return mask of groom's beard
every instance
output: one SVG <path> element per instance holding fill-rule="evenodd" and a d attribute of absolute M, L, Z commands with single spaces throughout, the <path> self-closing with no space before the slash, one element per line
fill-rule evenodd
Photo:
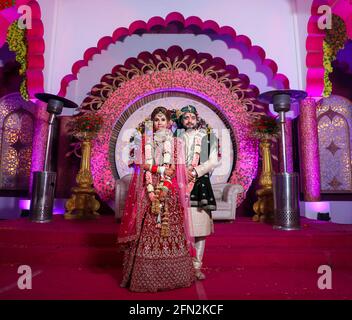
<path fill-rule="evenodd" d="M 196 129 L 196 126 L 198 125 L 191 123 L 186 123 L 185 125 L 184 123 L 184 128 L 187 130 L 192 130 Z"/>

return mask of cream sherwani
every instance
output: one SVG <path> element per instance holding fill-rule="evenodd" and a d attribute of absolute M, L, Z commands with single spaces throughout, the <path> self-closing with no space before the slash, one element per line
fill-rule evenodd
<path fill-rule="evenodd" d="M 204 210 L 205 209 L 195 207 L 191 207 L 190 209 L 192 225 L 190 229 L 191 236 L 197 237 L 201 237 L 206 236 L 210 234 L 214 231 L 213 221 L 209 213 Z M 195 139 L 197 132 L 201 133 L 202 138 L 206 138 L 206 132 L 203 130 L 188 130 L 183 132 L 180 136 L 185 142 L 185 155 L 187 168 L 191 166 L 192 160 L 194 155 Z M 215 145 L 214 148 L 211 148 L 208 159 L 208 152 L 206 149 L 206 156 L 207 160 L 202 162 L 202 157 L 199 165 L 194 169 L 197 171 L 198 177 L 200 177 L 211 172 L 218 165 L 217 148 Z M 204 150 L 201 151 L 203 154 Z"/>

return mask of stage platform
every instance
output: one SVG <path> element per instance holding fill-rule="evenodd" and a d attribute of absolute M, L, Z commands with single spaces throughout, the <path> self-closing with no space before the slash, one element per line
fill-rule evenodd
<path fill-rule="evenodd" d="M 196 283 L 193 287 L 151 294 L 131 292 L 119 286 L 121 275 L 121 254 L 117 251 L 115 243 L 118 226 L 113 216 L 101 216 L 97 221 L 65 221 L 61 215 L 56 215 L 51 223 L 43 224 L 32 223 L 26 218 L 0 221 L 0 300 L 13 299 L 153 299 L 214 299 L 218 300 L 247 299 L 352 299 L 352 225 L 341 225 L 328 222 L 320 222 L 301 218 L 301 231 L 274 231 L 271 226 L 252 222 L 249 218 L 239 218 L 232 223 L 215 222 L 215 234 L 208 238 L 204 262 L 207 279 Z M 20 276 L 17 272 L 20 265 L 27 265 L 31 267 L 33 277 L 31 290 L 20 290 L 17 285 L 17 281 Z M 332 289 L 320 290 L 317 285 L 319 277 L 318 271 L 319 265 L 329 265 L 332 270 Z"/>

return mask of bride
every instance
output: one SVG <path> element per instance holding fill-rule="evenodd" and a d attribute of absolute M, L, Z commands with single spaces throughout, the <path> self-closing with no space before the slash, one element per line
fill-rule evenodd
<path fill-rule="evenodd" d="M 190 286 L 195 280 L 195 272 L 193 267 L 191 254 L 192 248 L 189 226 L 188 215 L 189 201 L 186 189 L 187 182 L 182 143 L 179 139 L 173 137 L 172 131 L 169 129 L 171 114 L 165 107 L 156 107 L 151 114 L 151 122 L 146 121 L 142 131 L 143 135 L 140 151 L 140 159 L 134 162 L 134 173 L 129 187 L 128 194 L 118 236 L 118 243 L 122 245 L 124 254 L 122 287 L 128 287 L 131 291 L 144 292 L 153 292 Z"/>

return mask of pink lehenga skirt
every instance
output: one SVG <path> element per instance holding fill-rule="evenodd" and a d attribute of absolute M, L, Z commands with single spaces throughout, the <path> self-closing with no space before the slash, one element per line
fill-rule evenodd
<path fill-rule="evenodd" d="M 169 214 L 169 222 L 170 236 L 161 238 L 160 229 L 156 227 L 156 217 L 151 211 L 151 205 L 150 200 L 146 197 L 138 201 L 144 202 L 139 207 L 144 212 L 138 212 L 137 216 L 140 217 L 140 232 L 137 240 L 129 242 L 124 248 L 123 275 L 121 286 L 128 287 L 131 291 L 142 292 L 153 292 L 191 286 L 195 279 L 195 273 L 184 227 L 184 223 L 183 210 L 179 200 L 179 194 L 177 188 L 173 187 L 169 192 L 168 200 Z"/>

